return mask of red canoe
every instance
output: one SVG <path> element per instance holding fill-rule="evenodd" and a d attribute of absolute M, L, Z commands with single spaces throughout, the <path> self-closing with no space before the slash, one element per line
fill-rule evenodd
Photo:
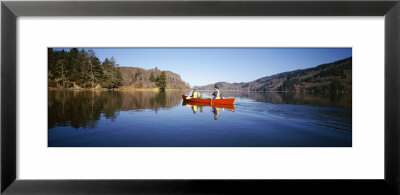
<path fill-rule="evenodd" d="M 183 100 L 190 102 L 194 102 L 211 104 L 216 104 L 229 105 L 233 105 L 235 101 L 235 98 L 229 99 L 216 99 L 210 100 L 212 99 L 207 99 L 191 98 L 187 99 L 187 96 L 183 95 L 182 96 Z"/>

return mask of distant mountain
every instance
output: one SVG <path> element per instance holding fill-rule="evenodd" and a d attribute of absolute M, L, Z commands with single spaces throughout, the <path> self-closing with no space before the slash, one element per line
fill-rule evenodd
<path fill-rule="evenodd" d="M 221 82 L 217 83 L 221 90 L 235 90 L 258 91 L 288 91 L 311 92 L 332 92 L 351 93 L 352 89 L 352 57 L 348 58 L 331 63 L 323 64 L 315 67 L 276 74 L 271 76 L 267 76 L 250 82 L 233 83 Z M 194 86 L 198 90 L 213 90 L 215 84 L 210 84 L 205 86 Z"/>
<path fill-rule="evenodd" d="M 155 78 L 160 75 L 162 71 L 155 69 L 146 70 L 141 68 L 133 67 L 119 67 L 119 70 L 121 73 L 122 78 L 123 86 L 137 88 L 156 88 L 155 84 L 156 83 L 151 80 L 151 74 Z M 180 75 L 172 72 L 170 71 L 165 71 L 167 80 L 167 89 L 188 89 L 190 88 L 189 84 L 186 83 L 182 80 Z"/>

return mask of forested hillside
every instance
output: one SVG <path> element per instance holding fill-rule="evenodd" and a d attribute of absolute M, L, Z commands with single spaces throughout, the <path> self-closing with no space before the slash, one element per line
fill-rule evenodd
<path fill-rule="evenodd" d="M 219 82 L 218 84 L 221 90 L 236 90 L 259 91 L 290 91 L 313 92 L 332 92 L 351 93 L 352 89 L 352 57 L 348 58 L 331 63 L 323 64 L 316 67 L 305 69 L 281 73 L 274 75 L 261 78 L 251 82 L 233 83 Z M 213 90 L 214 84 L 193 87 L 201 90 Z"/>
<path fill-rule="evenodd" d="M 93 88 L 100 85 L 105 88 L 116 88 L 122 85 L 122 78 L 117 64 L 114 58 L 106 58 L 102 63 L 92 50 L 80 50 L 73 48 L 68 51 L 62 50 L 54 50 L 50 47 L 48 50 L 48 87 L 69 88 L 73 87 L 86 88 Z"/>
<path fill-rule="evenodd" d="M 149 70 L 133 67 L 119 67 L 116 61 L 113 57 L 107 58 L 102 62 L 95 54 L 94 50 L 80 50 L 73 48 L 68 51 L 64 50 L 55 50 L 49 47 L 48 52 L 48 87 L 52 88 L 67 89 L 72 89 L 93 88 L 98 89 L 105 88 L 112 89 L 122 87 L 125 89 L 148 89 L 159 88 L 160 90 L 171 89 L 190 89 L 189 84 L 182 81 L 180 75 L 177 74 L 170 71 L 161 71 L 156 68 Z"/>
<path fill-rule="evenodd" d="M 164 77 L 166 83 L 166 89 L 188 89 L 190 88 L 189 84 L 185 83 L 181 78 L 181 76 L 177 74 L 170 71 L 161 71 L 156 68 L 147 70 L 141 68 L 133 67 L 120 67 L 120 69 L 124 86 L 135 88 L 153 88 L 158 87 L 159 82 L 157 82 L 159 79 Z"/>

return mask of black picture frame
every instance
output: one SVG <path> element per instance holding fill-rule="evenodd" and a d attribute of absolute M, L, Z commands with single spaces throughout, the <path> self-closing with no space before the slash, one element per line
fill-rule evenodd
<path fill-rule="evenodd" d="M 382 194 L 396 194 L 400 193 L 399 176 L 400 169 L 399 165 L 400 127 L 400 109 L 399 105 L 400 95 L 400 5 L 399 0 L 343 0 L 339 1 L 311 0 L 290 0 L 280 1 L 272 0 L 250 1 L 190 1 L 184 0 L 162 1 L 106 1 L 1 1 L 1 174 L 1 192 L 5 194 L 138 194 L 257 194 L 274 192 L 278 194 L 361 194 L 365 193 Z M 16 179 L 16 125 L 17 74 L 16 55 L 17 49 L 16 36 L 17 30 L 16 21 L 18 16 L 385 16 L 385 160 L 385 175 L 383 180 L 24 180 Z M 112 169 L 112 165 L 106 168 Z"/>

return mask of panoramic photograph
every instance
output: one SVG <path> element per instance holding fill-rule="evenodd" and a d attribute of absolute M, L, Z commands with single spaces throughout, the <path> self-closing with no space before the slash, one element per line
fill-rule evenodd
<path fill-rule="evenodd" d="M 48 147 L 352 147 L 352 48 L 48 48 Z"/>

